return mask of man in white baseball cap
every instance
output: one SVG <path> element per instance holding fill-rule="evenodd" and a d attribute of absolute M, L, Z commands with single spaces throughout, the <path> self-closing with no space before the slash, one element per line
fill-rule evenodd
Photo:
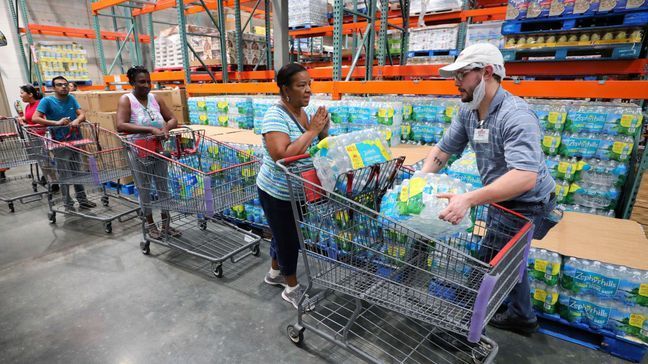
<path fill-rule="evenodd" d="M 442 169 L 452 155 L 461 153 L 468 144 L 474 150 L 483 187 L 463 194 L 442 194 L 437 197 L 449 199 L 448 205 L 439 215 L 440 219 L 456 224 L 475 206 L 497 203 L 507 209 L 515 211 L 529 219 L 535 228 L 524 235 L 524 243 L 530 243 L 531 238 L 542 239 L 558 220 L 550 216 L 556 205 L 555 184 L 546 167 L 541 146 L 541 132 L 538 119 L 526 101 L 513 95 L 501 87 L 501 81 L 506 75 L 502 53 L 495 46 L 485 43 L 469 46 L 460 53 L 455 62 L 440 69 L 440 74 L 445 77 L 453 77 L 460 93 L 463 106 L 438 144 L 431 149 L 421 171 L 435 173 Z M 524 278 L 512 289 L 507 302 L 489 323 L 494 326 L 527 335 L 536 331 L 539 326 L 530 302 L 529 283 L 524 268 Z M 479 258 L 488 264 L 511 239 L 514 233 L 521 230 L 524 223 L 500 209 L 490 205 L 486 221 L 488 232 L 482 241 Z M 472 336 L 481 334 L 481 328 Z"/>

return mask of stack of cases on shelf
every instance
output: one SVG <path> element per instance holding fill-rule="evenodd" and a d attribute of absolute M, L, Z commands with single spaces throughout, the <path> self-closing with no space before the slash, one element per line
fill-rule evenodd
<path fill-rule="evenodd" d="M 598 59 L 628 59 L 637 58 L 640 54 L 645 25 L 648 21 L 648 2 L 644 0 L 576 0 L 508 0 L 507 20 L 502 27 L 502 34 L 506 36 L 503 52 L 505 61 L 537 60 Z"/>
<path fill-rule="evenodd" d="M 458 34 L 458 24 L 451 24 L 449 25 L 426 26 L 411 29 L 409 34 L 408 55 L 408 63 L 413 64 L 426 64 L 435 63 L 452 62 L 456 53 Z"/>
<path fill-rule="evenodd" d="M 462 1 L 458 0 L 412 0 L 410 3 L 410 16 L 418 15 L 433 12 L 437 12 L 453 10 L 461 9 L 462 5 Z"/>
<path fill-rule="evenodd" d="M 501 30 L 503 21 L 489 21 L 491 22 L 486 22 L 474 24 L 468 24 L 466 36 L 465 47 L 467 47 L 477 43 L 489 43 L 494 45 L 499 48 L 504 48 L 504 39 L 501 34 Z"/>
<path fill-rule="evenodd" d="M 291 28 L 310 27 L 328 25 L 327 0 L 288 0 L 289 26 Z"/>
<path fill-rule="evenodd" d="M 187 41 L 207 66 L 218 66 L 222 65 L 220 35 L 217 29 L 192 25 L 186 25 L 187 32 L 193 34 L 187 36 Z M 179 28 L 175 26 L 161 31 L 156 41 L 155 48 L 155 69 L 176 68 L 183 67 L 182 60 L 182 43 L 178 32 Z M 265 36 L 246 33 L 242 33 L 243 65 L 266 65 L 265 49 Z M 235 45 L 235 36 L 233 31 L 227 32 L 226 55 L 228 64 L 235 64 L 237 60 L 237 49 Z M 191 67 L 199 67 L 203 65 L 193 52 L 189 52 L 189 62 Z"/>
<path fill-rule="evenodd" d="M 253 129 L 254 125 L 254 115 L 253 102 L 251 97 L 241 96 L 211 96 L 207 97 L 193 97 L 188 99 L 189 115 L 191 125 L 205 125 L 229 127 L 233 127 L 243 129 Z"/>
<path fill-rule="evenodd" d="M 402 97 L 397 100 L 403 103 L 403 112 L 401 128 L 401 139 L 404 143 L 415 144 L 424 144 L 431 145 L 438 142 L 453 120 L 457 117 L 460 104 L 460 100 L 456 98 L 442 98 L 420 97 L 414 98 Z"/>
<path fill-rule="evenodd" d="M 541 249 L 531 248 L 528 260 L 528 269 L 531 287 L 530 293 L 533 306 L 537 311 L 547 314 L 557 316 L 577 326 L 585 326 L 594 330 L 605 331 L 622 336 L 632 336 L 648 343 L 648 272 L 610 264 L 571 257 L 562 257 L 557 253 Z"/>
<path fill-rule="evenodd" d="M 542 138 L 542 148 L 547 158 L 546 162 L 550 172 L 556 181 L 556 194 L 559 204 L 565 204 L 566 210 L 612 216 L 620 196 L 622 186 L 628 173 L 628 162 L 634 146 L 634 135 L 639 132 L 643 117 L 640 108 L 635 104 L 593 103 L 567 100 L 553 101 L 532 100 L 530 104 L 538 117 L 544 134 Z"/>
<path fill-rule="evenodd" d="M 87 54 L 83 47 L 75 43 L 63 43 L 41 42 L 36 44 L 36 56 L 39 62 L 40 70 L 44 80 L 50 80 L 56 76 L 63 76 L 71 82 L 83 82 L 90 81 L 89 72 L 87 66 Z"/>

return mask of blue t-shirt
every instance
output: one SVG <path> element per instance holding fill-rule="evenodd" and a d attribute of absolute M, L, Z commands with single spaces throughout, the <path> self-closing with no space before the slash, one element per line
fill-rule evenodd
<path fill-rule="evenodd" d="M 65 117 L 69 117 L 72 121 L 78 117 L 76 111 L 81 108 L 76 99 L 72 95 L 68 95 L 65 99 L 61 100 L 54 96 L 48 96 L 42 99 L 39 104 L 37 110 L 45 115 L 48 120 L 57 121 Z M 57 140 L 75 140 L 81 138 L 80 133 L 69 129 L 71 128 L 66 126 L 64 127 L 49 127 L 52 139 Z"/>
<path fill-rule="evenodd" d="M 61 100 L 54 96 L 48 96 L 42 99 L 39 104 L 37 110 L 46 115 L 47 120 L 57 121 L 65 117 L 69 117 L 72 121 L 77 118 L 76 111 L 81 107 L 73 95 L 68 95 L 66 98 Z"/>

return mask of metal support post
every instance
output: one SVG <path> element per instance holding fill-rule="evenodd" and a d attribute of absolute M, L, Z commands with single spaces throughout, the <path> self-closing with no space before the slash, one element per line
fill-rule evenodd
<path fill-rule="evenodd" d="M 352 48 L 351 53 L 354 55 L 358 46 L 358 40 L 359 36 L 358 32 L 354 31 L 352 34 Z M 357 23 L 358 19 L 358 14 L 357 16 L 358 10 L 358 0 L 353 0 L 353 23 Z"/>
<path fill-rule="evenodd" d="M 369 10 L 369 24 L 371 25 L 368 30 L 369 33 L 367 39 L 366 47 L 365 70 L 365 80 L 371 80 L 373 75 L 372 72 L 374 59 L 375 49 L 375 26 L 376 16 L 377 0 L 369 0 Z"/>
<path fill-rule="evenodd" d="M 468 24 L 472 23 L 471 22 L 471 16 L 464 21 L 459 24 L 457 39 L 457 50 L 460 51 L 464 49 Z M 468 10 L 470 7 L 469 0 L 463 0 L 462 10 Z"/>
<path fill-rule="evenodd" d="M 17 14 L 18 9 L 14 7 L 12 0 L 7 0 L 7 4 L 11 15 L 14 27 L 16 31 L 16 38 L 18 42 L 18 48 L 21 58 L 23 62 L 23 69 L 25 80 L 25 82 L 31 82 L 30 62 L 27 57 L 19 28 L 20 26 Z"/>
<path fill-rule="evenodd" d="M 409 14 L 410 8 L 410 0 L 401 0 L 401 6 L 403 21 L 403 30 L 401 36 L 401 50 L 400 65 L 407 65 L 407 57 L 409 42 L 409 34 L 410 18 Z"/>
<path fill-rule="evenodd" d="M 240 6 L 240 0 L 234 0 L 235 29 L 235 38 L 236 56 L 238 71 L 241 72 L 243 71 L 243 62 L 242 39 L 241 19 Z"/>
<path fill-rule="evenodd" d="M 147 15 L 148 33 L 150 37 L 150 50 L 152 66 L 151 65 L 151 70 L 154 70 L 156 66 L 156 61 L 155 34 L 155 30 L 153 20 L 153 15 L 154 14 L 150 13 Z M 123 69 L 122 72 L 123 74 Z"/>
<path fill-rule="evenodd" d="M 34 44 L 32 34 L 29 28 L 28 11 L 25 0 L 19 0 L 21 13 L 24 27 L 25 27 L 25 32 L 28 44 L 30 47 L 30 55 L 32 50 L 31 47 Z M 32 67 L 32 71 L 36 76 L 36 78 L 40 87 L 44 87 L 42 76 L 38 64 L 36 64 L 35 67 Z M 18 33 L 19 38 L 21 33 Z M 34 59 L 30 56 L 31 60 Z"/>
<path fill-rule="evenodd" d="M 342 77 L 341 67 L 342 65 L 342 40 L 343 6 L 343 0 L 334 0 L 333 14 L 334 20 L 333 43 L 333 81 L 340 81 Z"/>
<path fill-rule="evenodd" d="M 388 0 L 380 0 L 381 8 L 381 19 L 378 45 L 379 43 L 378 52 L 378 62 L 379 66 L 385 66 L 385 59 L 387 52 L 389 52 L 387 33 L 387 25 L 388 21 L 389 5 Z"/>
<path fill-rule="evenodd" d="M 117 20 L 118 16 L 117 15 L 114 7 L 111 7 L 112 21 L 113 25 L 113 29 L 116 33 L 119 30 Z M 120 69 L 122 74 L 125 73 L 124 69 L 123 58 L 121 54 L 118 54 L 117 57 L 119 59 Z M 120 41 L 117 37 L 115 41 L 116 43 L 117 49 L 121 48 L 121 43 Z M 96 14 L 98 15 L 92 15 L 95 16 L 95 17 L 100 14 Z"/>
<path fill-rule="evenodd" d="M 218 27 L 220 35 L 220 49 L 221 55 L 222 77 L 223 83 L 227 83 L 229 80 L 228 68 L 227 45 L 224 16 L 224 11 L 222 1 L 217 1 L 218 23 Z"/>
<path fill-rule="evenodd" d="M 286 64 L 289 63 L 289 43 L 288 20 L 288 4 L 287 0 L 272 0 L 272 4 L 273 14 L 272 18 L 274 42 L 274 69 L 277 71 Z"/>
<path fill-rule="evenodd" d="M 133 42 L 135 54 L 134 53 L 135 60 L 134 65 L 142 65 L 142 53 L 139 36 L 140 33 L 138 27 L 138 20 L 137 22 L 138 17 L 133 16 L 133 12 L 132 7 L 129 11 L 130 13 L 133 29 Z"/>
<path fill-rule="evenodd" d="M 265 11 L 264 15 L 265 27 L 266 60 L 267 68 L 268 70 L 273 69 L 273 61 L 271 48 L 270 43 L 271 45 L 271 25 L 270 12 L 271 14 L 270 5 L 270 0 L 264 0 L 264 6 Z"/>
<path fill-rule="evenodd" d="M 183 46 L 181 48 L 182 62 L 184 71 L 185 81 L 186 85 L 190 84 L 191 78 L 189 60 L 188 49 L 187 45 L 188 45 L 186 30 L 186 24 L 185 11 L 184 0 L 176 0 L 176 5 L 177 9 L 179 33 L 180 37 L 180 41 Z M 218 3 L 220 4 L 220 0 Z"/>

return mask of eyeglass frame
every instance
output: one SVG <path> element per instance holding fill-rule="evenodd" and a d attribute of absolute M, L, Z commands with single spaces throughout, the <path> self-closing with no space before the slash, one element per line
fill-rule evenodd
<path fill-rule="evenodd" d="M 69 87 L 69 82 L 65 83 L 54 83 L 54 87 Z"/>
<path fill-rule="evenodd" d="M 455 72 L 454 76 L 453 76 L 455 80 L 459 82 L 463 82 L 465 76 L 471 72 L 478 70 L 480 71 L 484 69 L 483 67 L 477 67 L 467 70 L 459 71 Z"/>

